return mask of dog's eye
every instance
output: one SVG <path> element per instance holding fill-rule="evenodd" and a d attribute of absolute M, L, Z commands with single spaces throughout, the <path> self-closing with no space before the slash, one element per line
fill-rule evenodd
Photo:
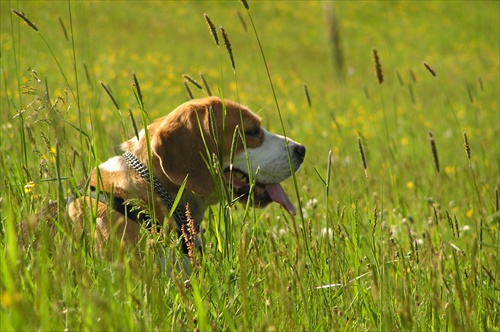
<path fill-rule="evenodd" d="M 259 137 L 260 135 L 260 128 L 255 128 L 245 131 L 245 133 L 247 136 L 254 137 Z"/>
<path fill-rule="evenodd" d="M 260 128 L 252 128 L 254 129 L 247 130 L 245 131 L 245 135 L 252 137 L 259 137 L 260 135 Z"/>

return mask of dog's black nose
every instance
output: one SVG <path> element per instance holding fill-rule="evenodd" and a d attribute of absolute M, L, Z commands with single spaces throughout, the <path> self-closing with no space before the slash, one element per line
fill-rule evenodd
<path fill-rule="evenodd" d="M 306 148 L 302 145 L 300 144 L 298 144 L 294 146 L 293 149 L 294 154 L 302 161 L 304 160 L 306 152 Z"/>

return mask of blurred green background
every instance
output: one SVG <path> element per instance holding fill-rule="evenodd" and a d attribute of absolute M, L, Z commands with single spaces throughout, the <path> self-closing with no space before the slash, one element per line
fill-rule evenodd
<path fill-rule="evenodd" d="M 10 287 L 1 284 L 2 314 L 9 318 L 10 328 L 26 325 L 34 329 L 46 328 L 103 329 L 121 327 L 140 329 L 194 329 L 200 326 L 190 318 L 203 314 L 219 329 L 314 329 L 406 329 L 419 330 L 498 329 L 498 281 L 500 150 L 500 1 L 249 1 L 251 13 L 277 95 L 272 92 L 260 50 L 247 12 L 239 1 L 0 1 L 0 117 L 2 244 L 7 243 L 4 225 L 18 222 L 57 195 L 55 147 L 59 143 L 60 169 L 66 193 L 96 165 L 119 152 L 119 144 L 134 135 L 128 109 L 140 120 L 131 73 L 138 76 L 150 120 L 166 114 L 189 98 L 182 74 L 188 74 L 201 83 L 201 72 L 214 94 L 246 104 L 263 118 L 263 126 L 272 131 L 283 133 L 274 98 L 278 100 L 286 134 L 308 147 L 304 165 L 297 174 L 297 193 L 291 181 L 284 184 L 293 202 L 302 206 L 302 215 L 292 220 L 275 204 L 246 218 L 240 209 L 231 210 L 234 227 L 228 234 L 221 231 L 232 252 L 227 254 L 208 247 L 203 273 L 192 280 L 206 283 L 200 294 L 191 295 L 185 303 L 167 277 L 151 281 L 160 291 L 151 293 L 145 281 L 154 270 L 147 265 L 133 277 L 122 280 L 121 268 L 89 259 L 82 264 L 78 251 L 57 252 L 37 265 L 38 255 L 23 257 L 22 264 L 2 265 L 3 280 L 12 280 Z M 203 14 L 228 32 L 237 68 L 234 73 L 224 44 L 216 47 Z M 216 207 L 207 214 L 207 244 L 216 242 L 214 227 L 219 220 Z M 385 82 L 377 83 L 371 49 L 377 49 Z M 75 311 L 50 322 L 62 300 Z M 429 142 L 429 132 L 433 133 L 440 165 L 438 173 Z M 76 286 L 64 266 L 88 277 Z M 37 33 L 10 10 L 19 10 L 38 27 Z M 119 112 L 100 84 L 108 85 L 120 106 Z M 317 286 L 338 282 L 344 286 L 318 291 Z M 368 167 L 363 169 L 358 142 L 362 143 Z M 464 149 L 464 132 L 469 139 L 470 160 Z M 192 306 L 196 299 L 206 305 L 206 312 Z M 195 98 L 206 95 L 189 84 Z M 100 320 L 103 313 L 115 318 L 108 322 Z M 435 78 L 424 66 L 424 61 L 437 73 Z M 4 247 L 13 263 L 19 258 Z M 94 308 L 83 305 L 94 301 L 102 305 Z M 61 283 L 54 286 L 51 274 Z"/>

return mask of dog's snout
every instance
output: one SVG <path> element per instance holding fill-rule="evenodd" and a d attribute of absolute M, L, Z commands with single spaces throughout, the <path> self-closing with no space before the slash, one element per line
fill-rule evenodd
<path fill-rule="evenodd" d="M 306 152 L 306 148 L 304 146 L 300 144 L 296 144 L 295 146 L 294 144 L 293 150 L 294 154 L 299 158 L 301 162 L 304 160 Z"/>

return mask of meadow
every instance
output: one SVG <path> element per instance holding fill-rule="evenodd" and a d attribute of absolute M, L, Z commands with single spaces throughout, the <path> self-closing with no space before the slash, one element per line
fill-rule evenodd
<path fill-rule="evenodd" d="M 0 1 L 0 140 L 0 330 L 216 330 L 357 331 L 365 330 L 500 331 L 500 206 L 500 2 L 491 1 L 394 1 L 388 2 L 248 1 L 249 10 L 239 1 L 94 2 L 76 1 Z M 204 78 L 212 94 L 243 103 L 261 116 L 266 129 L 289 136 L 308 147 L 304 166 L 284 186 L 299 213 L 292 218 L 277 204 L 245 213 L 244 207 L 223 202 L 206 211 L 203 257 L 198 257 L 188 288 L 181 277 L 164 274 L 154 252 L 139 263 L 122 252 L 104 260 L 93 250 L 91 239 L 73 240 L 62 227 L 53 238 L 41 224 L 39 245 L 20 248 L 16 226 L 51 202 L 74 194 L 91 169 L 120 152 L 119 144 L 135 135 L 130 113 L 141 128 L 192 97 L 205 97 L 207 92 L 186 81 L 185 74 L 201 84 Z M 220 42 L 217 46 L 203 14 L 213 20 Z M 222 37 L 220 26 L 228 33 L 234 66 Z M 144 97 L 144 107 L 139 107 L 135 74 Z"/>

